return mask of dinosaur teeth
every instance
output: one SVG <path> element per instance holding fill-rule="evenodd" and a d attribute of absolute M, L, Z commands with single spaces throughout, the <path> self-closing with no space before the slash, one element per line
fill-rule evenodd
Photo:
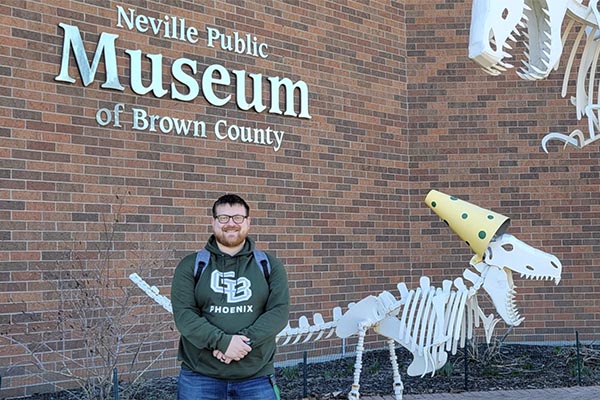
<path fill-rule="evenodd" d="M 538 79 L 542 79 L 546 76 L 548 71 L 544 71 L 532 64 L 531 65 L 532 70 L 533 69 L 534 73 L 530 71 L 530 74 Z M 535 74 L 534 72 L 537 72 L 540 75 Z"/>
<path fill-rule="evenodd" d="M 488 67 L 481 68 L 483 71 L 491 75 L 496 76 L 500 75 L 502 74 L 498 71 L 491 68 L 493 67 L 486 68 Z"/>
<path fill-rule="evenodd" d="M 542 59 L 542 62 L 547 63 L 547 67 L 550 68 L 550 53 L 549 53 L 545 50 L 541 52 L 546 56 L 547 60 L 548 58 L 547 62 L 545 58 Z"/>
<path fill-rule="evenodd" d="M 506 301 L 506 309 L 508 313 L 508 318 L 510 319 L 509 323 L 514 326 L 520 325 L 524 318 L 521 317 L 518 309 L 516 305 L 515 297 L 517 293 L 516 290 L 516 286 L 513 286 L 507 294 Z"/>
<path fill-rule="evenodd" d="M 526 70 L 522 69 L 520 70 L 522 71 L 516 71 L 516 73 L 521 79 L 530 81 L 535 80 L 534 78 L 530 76 L 530 75 Z M 522 278 L 522 275 L 521 276 Z"/>

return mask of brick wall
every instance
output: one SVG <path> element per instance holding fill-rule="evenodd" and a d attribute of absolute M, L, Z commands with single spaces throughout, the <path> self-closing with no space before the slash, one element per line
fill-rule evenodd
<path fill-rule="evenodd" d="M 597 257 L 599 232 L 599 156 L 597 144 L 580 150 L 553 146 L 549 154 L 542 153 L 539 142 L 548 131 L 569 132 L 579 124 L 567 99 L 560 98 L 561 70 L 545 82 L 522 82 L 513 73 L 493 78 L 482 73 L 467 57 L 470 2 L 463 1 L 409 2 L 275 2 L 270 6 L 246 2 L 184 3 L 179 7 L 152 2 L 136 5 L 71 2 L 69 8 L 26 0 L 0 6 L 0 97 L 0 246 L 0 369 L 3 397 L 16 397 L 69 385 L 69 379 L 35 372 L 22 345 L 40 341 L 55 349 L 66 345 L 70 359 L 84 359 L 82 337 L 68 328 L 61 341 L 56 329 L 74 309 L 73 285 L 86 279 L 107 283 L 101 298 L 118 298 L 118 287 L 132 288 L 126 276 L 136 271 L 168 295 L 171 275 L 179 258 L 204 244 L 209 232 L 209 208 L 218 196 L 228 191 L 242 194 L 252 206 L 253 234 L 260 246 L 286 261 L 293 303 L 292 324 L 300 315 L 321 312 L 328 320 L 332 308 L 387 289 L 397 295 L 395 283 L 405 280 L 413 288 L 422 274 L 436 281 L 461 275 L 472 253 L 422 202 L 429 189 L 437 189 L 512 217 L 511 234 L 562 259 L 564 280 L 556 288 L 549 282 L 520 282 L 518 300 L 525 323 L 511 336 L 511 340 L 547 342 L 572 339 L 576 329 L 591 341 L 600 323 L 598 288 L 592 282 L 600 273 Z M 310 119 L 238 109 L 233 88 L 220 87 L 216 95 L 235 99 L 223 106 L 213 106 L 201 95 L 189 102 L 136 94 L 130 89 L 127 49 L 163 55 L 165 88 L 173 80 L 168 66 L 178 58 L 197 60 L 197 80 L 210 64 L 263 76 L 263 99 L 269 98 L 266 76 L 306 81 L 310 94 Z M 106 73 L 101 65 L 94 82 L 84 87 L 71 54 L 71 83 L 58 81 L 64 33 L 58 23 L 78 26 L 90 60 L 101 32 L 116 34 L 117 59 L 123 91 L 102 89 Z M 162 350 L 166 351 L 148 376 L 173 376 L 176 372 L 176 334 L 166 312 L 132 289 L 132 312 L 124 322 L 136 326 L 133 342 L 153 327 L 160 326 L 143 349 L 140 364 L 148 363 Z M 116 26 L 118 5 L 149 17 L 185 17 L 187 25 L 199 28 L 198 43 L 193 44 Z M 206 139 L 133 128 L 133 108 L 155 115 L 202 121 L 209 127 Z M 207 27 L 255 36 L 269 45 L 267 59 L 207 47 Z M 281 149 L 218 138 L 210 131 L 220 119 L 237 126 L 286 131 Z M 114 110 L 115 104 L 124 104 L 120 127 L 97 123 L 99 109 Z M 48 348 L 41 357 L 44 368 L 57 370 L 60 362 Z M 143 58 L 144 84 L 149 83 L 150 60 Z M 281 347 L 280 359 L 298 356 Z M 82 270 L 100 273 L 98 278 L 82 277 Z"/>
<path fill-rule="evenodd" d="M 560 93 L 566 61 L 566 54 L 557 70 L 548 80 L 536 82 L 521 81 L 513 71 L 498 77 L 490 77 L 465 58 L 470 24 L 470 1 L 422 3 L 410 1 L 406 6 L 409 110 L 408 135 L 409 147 L 411 243 L 419 242 L 410 253 L 413 264 L 413 276 L 426 274 L 440 278 L 459 274 L 470 251 L 456 242 L 456 236 L 419 204 L 423 194 L 432 187 L 512 217 L 510 233 L 533 246 L 555 254 L 563 263 L 563 279 L 558 286 L 545 282 L 516 279 L 518 293 L 517 300 L 526 322 L 511 334 L 512 340 L 541 341 L 573 340 L 576 330 L 588 340 L 597 340 L 599 319 L 598 287 L 592 283 L 599 273 L 597 257 L 600 221 L 598 146 L 593 144 L 580 150 L 562 147 L 558 142 L 550 142 L 548 155 L 541 150 L 540 141 L 549 132 L 569 133 L 577 127 L 587 133 L 587 121 L 577 121 L 574 108 L 568 100 L 575 93 L 573 80 L 566 99 Z M 522 43 L 517 43 L 514 50 L 516 67 L 520 66 Z"/>

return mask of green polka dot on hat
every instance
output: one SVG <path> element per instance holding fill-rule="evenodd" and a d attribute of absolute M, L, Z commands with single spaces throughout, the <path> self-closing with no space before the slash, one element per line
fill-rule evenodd
<path fill-rule="evenodd" d="M 425 198 L 425 202 L 462 240 L 466 242 L 479 257 L 482 257 L 493 237 L 497 235 L 501 235 L 507 228 L 510 222 L 509 218 L 505 216 L 483 208 L 463 200 L 455 196 L 451 196 L 435 190 L 431 190 Z"/>

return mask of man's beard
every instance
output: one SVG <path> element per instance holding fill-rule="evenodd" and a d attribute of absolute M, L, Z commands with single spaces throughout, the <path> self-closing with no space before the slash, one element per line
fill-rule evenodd
<path fill-rule="evenodd" d="M 217 242 L 227 247 L 235 247 L 241 244 L 245 241 L 246 236 L 241 233 L 241 230 L 229 229 L 231 230 L 218 232 L 215 235 Z M 233 232 L 231 231 L 237 232 L 237 235 L 233 236 L 229 236 L 228 233 Z"/>

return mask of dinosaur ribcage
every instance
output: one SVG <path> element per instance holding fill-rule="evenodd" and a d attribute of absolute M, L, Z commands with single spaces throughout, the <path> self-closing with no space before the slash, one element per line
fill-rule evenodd
<path fill-rule="evenodd" d="M 414 359 L 407 372 L 410 376 L 421 376 L 428 373 L 433 373 L 446 363 L 449 352 L 456 353 L 458 347 L 464 347 L 467 339 L 472 338 L 473 326 L 478 326 L 478 320 L 474 311 L 476 307 L 476 297 L 464 284 L 461 278 L 456 279 L 452 289 L 452 282 L 447 280 L 443 282 L 443 288 L 436 288 L 430 285 L 429 277 L 422 277 L 420 281 L 420 287 L 409 291 L 404 282 L 397 285 L 401 295 L 402 309 L 395 318 L 386 318 L 376 330 L 387 337 L 395 331 L 394 339 L 412 353 Z"/>

